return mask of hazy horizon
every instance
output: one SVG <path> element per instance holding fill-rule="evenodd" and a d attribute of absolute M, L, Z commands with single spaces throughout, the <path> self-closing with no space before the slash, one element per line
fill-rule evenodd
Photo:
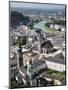
<path fill-rule="evenodd" d="M 29 9 L 63 9 L 64 10 L 65 9 L 65 5 L 61 4 L 62 5 L 58 4 L 47 4 L 43 3 L 45 4 L 39 3 L 30 3 L 18 2 L 10 2 L 10 8 L 20 8 L 24 9 L 22 8 Z"/>

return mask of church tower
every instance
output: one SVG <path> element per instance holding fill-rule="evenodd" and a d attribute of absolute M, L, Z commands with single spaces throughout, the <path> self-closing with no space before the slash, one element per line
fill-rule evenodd
<path fill-rule="evenodd" d="M 29 80 L 30 86 L 34 86 L 32 84 L 32 66 L 33 68 L 32 64 L 32 60 L 31 60 L 27 62 L 27 74 L 29 78 Z"/>
<path fill-rule="evenodd" d="M 23 46 L 19 45 L 18 52 L 18 68 L 22 66 L 23 66 L 23 58 L 22 47 Z"/>

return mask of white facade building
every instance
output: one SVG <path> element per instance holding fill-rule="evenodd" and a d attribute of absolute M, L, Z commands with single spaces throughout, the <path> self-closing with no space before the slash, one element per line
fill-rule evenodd
<path fill-rule="evenodd" d="M 62 72 L 65 71 L 65 65 L 63 64 L 57 63 L 50 61 L 47 60 L 46 63 L 46 68 L 52 69 L 58 71 Z"/>

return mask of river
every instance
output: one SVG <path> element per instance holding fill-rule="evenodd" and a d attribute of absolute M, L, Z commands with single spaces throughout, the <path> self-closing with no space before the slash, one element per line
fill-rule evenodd
<path fill-rule="evenodd" d="M 44 25 L 46 25 L 44 24 L 48 21 L 40 21 L 40 22 L 34 25 L 33 27 L 36 28 L 44 30 L 42 31 L 47 31 L 47 30 Z"/>
<path fill-rule="evenodd" d="M 33 28 L 40 29 L 41 29 L 45 32 L 53 33 L 58 32 L 57 30 L 49 28 L 44 24 L 48 22 L 46 21 L 41 21 L 39 22 L 33 26 Z"/>

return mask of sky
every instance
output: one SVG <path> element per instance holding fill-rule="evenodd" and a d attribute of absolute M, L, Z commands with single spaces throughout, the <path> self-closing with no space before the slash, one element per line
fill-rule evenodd
<path fill-rule="evenodd" d="M 64 9 L 65 7 L 65 5 L 61 5 L 51 4 L 41 4 L 33 3 L 29 3 L 17 2 L 10 2 L 10 8 L 31 8 L 44 9 Z"/>

